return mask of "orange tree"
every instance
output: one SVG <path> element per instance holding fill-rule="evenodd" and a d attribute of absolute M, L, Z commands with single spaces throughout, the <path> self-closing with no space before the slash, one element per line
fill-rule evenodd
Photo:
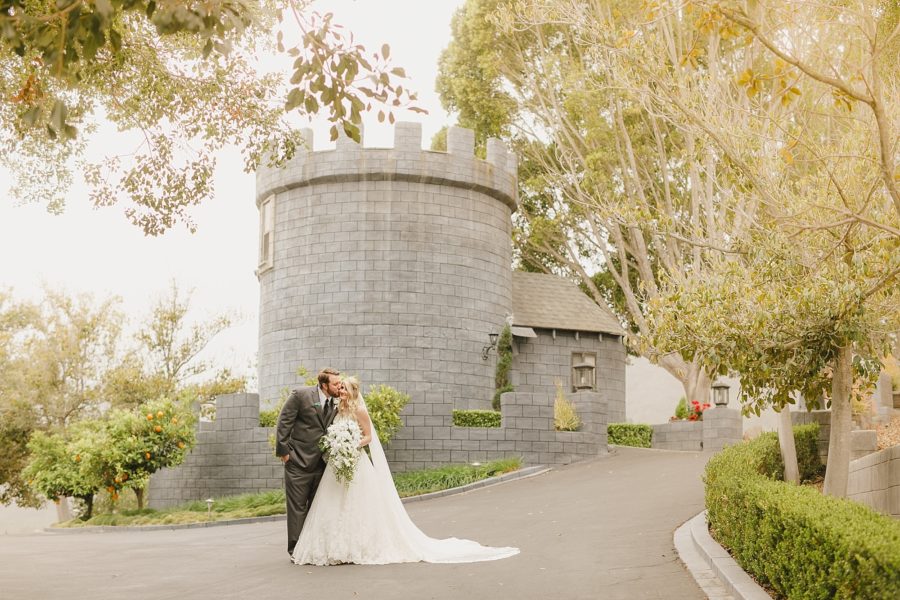
<path fill-rule="evenodd" d="M 196 417 L 187 406 L 165 399 L 145 403 L 130 411 L 120 410 L 112 411 L 104 424 L 104 442 L 95 455 L 96 460 L 92 465 L 92 469 L 113 500 L 117 500 L 122 489 L 132 489 L 136 495 L 139 509 L 143 508 L 145 489 L 151 475 L 162 468 L 176 466 L 182 463 L 186 455 L 194 445 Z"/>
<path fill-rule="evenodd" d="M 83 516 L 86 520 L 91 517 L 94 496 L 102 484 L 95 472 L 89 466 L 100 441 L 100 429 L 95 421 L 86 421 L 77 424 L 71 429 L 69 437 L 61 433 L 34 432 L 27 445 L 30 456 L 29 462 L 23 471 L 23 477 L 33 489 L 49 499 L 56 501 L 61 498 L 72 497 L 82 500 L 87 508 Z"/>

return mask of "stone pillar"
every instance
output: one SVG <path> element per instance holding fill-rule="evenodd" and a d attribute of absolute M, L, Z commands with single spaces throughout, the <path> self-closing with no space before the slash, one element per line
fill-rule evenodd
<path fill-rule="evenodd" d="M 707 410 L 703 414 L 703 449 L 707 451 L 719 451 L 728 446 L 739 443 L 742 439 L 742 418 L 739 410 L 716 406 Z"/>

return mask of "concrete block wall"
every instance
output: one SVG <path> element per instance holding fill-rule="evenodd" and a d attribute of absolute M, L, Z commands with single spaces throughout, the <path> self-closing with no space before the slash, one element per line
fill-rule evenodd
<path fill-rule="evenodd" d="M 148 507 L 164 508 L 190 501 L 240 494 L 283 489 L 283 468 L 267 439 L 274 429 L 259 427 L 259 396 L 255 394 L 232 394 L 218 397 L 215 422 L 200 423 L 197 432 L 197 443 L 182 465 L 178 467 L 160 470 L 150 478 Z"/>
<path fill-rule="evenodd" d="M 556 381 L 560 381 L 567 395 L 572 388 L 572 352 L 595 352 L 597 356 L 595 375 L 596 391 L 606 399 L 608 423 L 625 422 L 625 383 L 626 351 L 620 336 L 605 334 L 543 329 L 535 329 L 536 338 L 514 338 L 514 352 L 511 381 L 517 392 L 550 394 L 556 395 Z M 486 406 L 472 406 L 469 408 L 490 408 Z"/>
<path fill-rule="evenodd" d="M 708 450 L 717 452 L 727 446 L 739 443 L 742 439 L 742 418 L 739 410 L 713 406 L 704 412 L 703 421 L 673 421 L 663 424 L 653 425 L 652 447 L 660 449 L 692 451 Z"/>
<path fill-rule="evenodd" d="M 895 446 L 852 461 L 851 460 L 848 487 L 848 498 L 866 505 L 879 512 L 900 518 L 900 446 Z"/>
<path fill-rule="evenodd" d="M 454 463 L 481 462 L 518 456 L 528 465 L 543 465 L 566 464 L 607 453 L 606 413 L 605 400 L 598 392 L 581 392 L 567 396 L 583 420 L 582 430 L 575 432 L 558 432 L 554 430 L 553 413 L 555 394 L 518 392 L 504 393 L 501 398 L 501 428 L 464 428 L 452 426 L 451 403 L 407 405 L 410 414 L 405 417 L 405 423 L 385 451 L 393 472 L 402 472 Z M 432 412 L 428 415 L 413 414 L 424 410 Z"/>
<path fill-rule="evenodd" d="M 703 412 L 702 431 L 703 449 L 710 451 L 719 451 L 728 446 L 742 442 L 743 430 L 742 416 L 740 410 L 714 406 Z"/>
<path fill-rule="evenodd" d="M 831 410 L 816 410 L 807 412 L 791 412 L 792 421 L 795 426 L 814 422 L 819 424 L 818 447 L 819 456 L 822 463 L 826 465 L 829 446 Z M 877 435 L 875 430 L 852 430 L 851 435 L 851 460 L 855 460 L 873 453 L 877 451 Z"/>
<path fill-rule="evenodd" d="M 521 457 L 525 465 L 559 465 L 607 454 L 606 412 L 604 398 L 596 392 L 580 392 L 569 397 L 583 421 L 582 430 L 574 432 L 558 432 L 553 429 L 553 396 L 547 394 L 505 393 L 502 400 L 502 426 L 498 428 L 461 428 L 452 426 L 449 403 L 440 404 L 410 405 L 415 414 L 407 414 L 407 421 L 415 424 L 402 427 L 385 451 L 393 472 L 399 472 L 443 465 L 482 462 L 504 458 Z M 274 428 L 258 427 L 259 399 L 258 394 L 233 394 L 217 398 L 217 418 L 212 424 L 202 423 L 198 426 L 197 443 L 182 466 L 163 470 L 151 476 L 149 502 L 151 508 L 163 508 L 189 501 L 248 493 L 283 489 L 283 467 L 267 441 Z M 434 408 L 431 414 L 421 414 L 424 406 Z"/>
<path fill-rule="evenodd" d="M 448 134 L 448 152 L 423 151 L 420 124 L 397 123 L 393 148 L 367 148 L 341 137 L 334 151 L 301 151 L 282 168 L 261 167 L 257 173 L 256 204 L 274 198 L 273 266 L 260 271 L 259 387 L 265 405 L 274 404 L 282 390 L 297 385 L 296 368 L 302 364 L 313 373 L 328 365 L 359 376 L 364 385 L 383 382 L 411 395 L 413 427 L 424 418 L 433 423 L 450 414 L 429 408 L 447 402 L 464 409 L 470 401 L 488 404 L 493 392 L 493 364 L 481 360 L 481 350 L 491 331 L 498 331 L 511 311 L 511 213 L 516 207 L 516 158 L 499 143 L 489 144 L 487 160 L 475 158 L 473 132 L 452 127 Z"/>
<path fill-rule="evenodd" d="M 682 420 L 661 424 L 653 425 L 652 447 L 655 448 L 668 450 L 699 451 L 703 449 L 703 422 Z"/>

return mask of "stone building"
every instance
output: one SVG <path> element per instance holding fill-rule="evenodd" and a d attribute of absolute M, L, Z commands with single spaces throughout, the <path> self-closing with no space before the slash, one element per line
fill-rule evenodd
<path fill-rule="evenodd" d="M 555 394 L 558 383 L 567 394 L 583 388 L 598 391 L 606 400 L 608 422 L 625 422 L 625 378 L 626 352 L 622 339 L 624 331 L 610 311 L 597 305 L 572 282 L 553 275 L 513 271 L 513 364 L 510 380 L 518 392 Z"/>
<path fill-rule="evenodd" d="M 474 132 L 454 127 L 448 131 L 448 152 L 424 151 L 419 124 L 397 123 L 393 148 L 366 148 L 342 138 L 334 151 L 301 151 L 283 168 L 258 170 L 256 201 L 260 211 L 260 330 L 258 364 L 260 394 L 237 394 L 219 398 L 216 422 L 201 424 L 197 444 L 182 466 L 159 471 L 152 477 L 150 506 L 159 507 L 209 497 L 281 488 L 280 465 L 267 441 L 273 430 L 259 427 L 259 405 L 273 406 L 284 392 L 301 384 L 300 365 L 314 372 L 328 365 L 359 376 L 364 385 L 389 384 L 412 397 L 402 414 L 403 424 L 386 450 L 393 471 L 518 456 L 527 464 L 565 464 L 607 452 L 606 423 L 624 420 L 625 352 L 620 328 L 611 314 L 590 301 L 575 285 L 555 276 L 512 272 L 511 216 L 516 207 L 516 160 L 498 140 L 488 140 L 486 161 L 474 157 Z M 489 408 L 494 392 L 496 352 L 491 352 L 490 334 L 499 332 L 511 316 L 514 336 L 514 355 L 511 377 L 517 391 L 502 395 L 501 428 L 455 428 L 451 411 L 460 408 Z M 553 404 L 558 380 L 584 422 L 580 431 L 555 431 Z M 312 148 L 311 132 L 306 132 L 307 148 Z"/>
<path fill-rule="evenodd" d="M 439 440 L 451 434 L 453 408 L 489 408 L 494 391 L 495 352 L 483 361 L 482 354 L 490 333 L 498 333 L 511 314 L 516 330 L 512 380 L 519 392 L 553 396 L 557 379 L 572 393 L 574 367 L 586 363 L 591 386 L 579 390 L 599 392 L 608 408 L 608 419 L 624 421 L 624 380 L 625 358 L 621 329 L 609 312 L 595 305 L 575 285 L 553 276 L 512 272 L 511 216 L 516 207 L 516 159 L 499 140 L 488 140 L 486 161 L 475 157 L 473 132 L 459 127 L 448 130 L 447 152 L 423 151 L 420 124 L 397 123 L 393 148 L 368 148 L 342 137 L 333 151 L 300 151 L 286 166 L 258 170 L 256 201 L 260 211 L 260 293 L 259 386 L 263 404 L 272 405 L 284 391 L 298 384 L 297 368 L 302 365 L 312 372 L 329 365 L 357 375 L 365 385 L 386 383 L 412 396 L 391 452 L 418 451 L 414 461 L 403 452 L 409 467 L 440 462 L 451 448 Z M 307 148 L 312 148 L 311 132 L 306 131 Z"/>

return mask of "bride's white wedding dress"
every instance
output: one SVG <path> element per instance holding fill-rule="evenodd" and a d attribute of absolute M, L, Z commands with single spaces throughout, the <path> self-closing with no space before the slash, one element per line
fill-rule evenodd
<path fill-rule="evenodd" d="M 428 537 L 416 527 L 409 517 L 397 493 L 383 452 L 373 426 L 370 446 L 371 458 L 362 450 L 353 479 L 347 487 L 338 481 L 330 467 L 326 468 L 293 553 L 293 562 L 298 564 L 329 565 L 345 563 L 366 564 L 383 564 L 409 562 L 452 563 L 475 562 L 502 559 L 519 553 L 517 548 L 485 547 L 474 541 L 454 538 L 436 539 Z M 335 420 L 355 418 L 338 414 Z"/>

